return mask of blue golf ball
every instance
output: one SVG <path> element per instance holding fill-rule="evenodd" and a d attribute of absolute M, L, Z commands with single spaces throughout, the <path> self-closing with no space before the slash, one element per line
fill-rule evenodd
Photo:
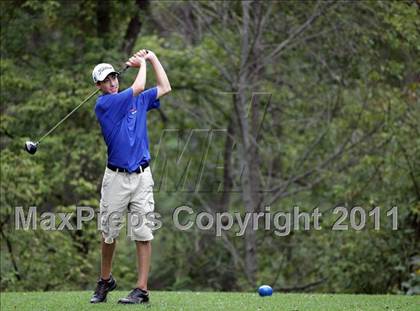
<path fill-rule="evenodd" d="M 273 291 L 273 289 L 268 285 L 263 285 L 258 288 L 258 292 L 261 297 L 270 296 L 272 295 Z"/>

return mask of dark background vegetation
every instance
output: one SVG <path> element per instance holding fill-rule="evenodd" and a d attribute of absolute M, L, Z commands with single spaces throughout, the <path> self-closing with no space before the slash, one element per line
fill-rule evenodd
<path fill-rule="evenodd" d="M 77 231 L 14 230 L 15 206 L 37 206 L 38 212 L 75 213 L 76 206 L 98 207 L 101 180 L 106 160 L 106 151 L 93 110 L 94 100 L 90 101 L 42 143 L 36 155 L 32 157 L 23 150 L 25 140 L 38 138 L 96 88 L 90 78 L 95 63 L 108 62 L 120 68 L 127 57 L 140 48 L 152 49 L 162 61 L 170 79 L 173 92 L 162 100 L 161 110 L 149 112 L 148 123 L 156 192 L 156 209 L 162 216 L 163 227 L 156 232 L 150 284 L 151 289 L 248 291 L 263 283 L 271 284 L 276 290 L 357 293 L 419 293 L 420 182 L 419 83 L 420 21 L 418 1 L 228 1 L 206 2 L 102 1 L 17 1 L 1 1 L 1 125 L 0 129 L 1 171 L 1 285 L 2 291 L 91 289 L 98 275 L 100 236 L 93 221 Z M 236 237 L 234 230 L 216 238 L 212 230 L 176 231 L 171 220 L 172 210 L 181 205 L 191 206 L 195 212 L 258 212 L 270 205 L 271 212 L 290 211 L 295 204 L 308 213 L 317 206 L 323 214 L 321 230 L 295 230 L 280 238 L 272 231 L 246 229 L 244 237 Z M 368 215 L 363 230 L 332 231 L 331 227 L 338 217 L 331 212 L 337 206 L 362 206 L 368 212 L 378 205 L 381 209 L 380 230 L 375 230 L 373 218 Z M 134 245 L 122 237 L 117 248 L 113 274 L 124 289 L 133 286 L 136 277 Z M 398 205 L 398 230 L 392 230 L 391 219 L 385 212 Z M 130 69 L 123 78 L 122 87 L 128 87 L 136 72 Z M 153 74 L 149 67 L 148 86 L 153 86 Z M 181 175 L 189 165 L 186 179 Z"/>

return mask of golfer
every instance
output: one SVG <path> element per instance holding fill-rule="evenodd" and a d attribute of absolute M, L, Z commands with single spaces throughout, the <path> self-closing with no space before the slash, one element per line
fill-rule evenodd
<path fill-rule="evenodd" d="M 120 298 L 119 303 L 129 304 L 146 303 L 150 300 L 147 285 L 151 254 L 151 241 L 153 237 L 150 221 L 148 221 L 146 215 L 154 210 L 153 186 L 154 184 L 149 164 L 151 158 L 149 151 L 146 121 L 148 110 L 160 107 L 159 98 L 172 90 L 166 74 L 156 55 L 152 51 L 140 50 L 129 59 L 126 64 L 131 67 L 139 68 L 135 81 L 130 87 L 119 93 L 118 72 L 115 71 L 112 65 L 103 63 L 97 65 L 92 72 L 93 80 L 102 93 L 96 101 L 95 112 L 101 128 L 103 137 L 107 146 L 108 159 L 102 183 L 100 206 L 101 227 L 102 235 L 101 275 L 97 283 L 96 289 L 90 303 L 96 303 L 105 302 L 108 292 L 116 288 L 116 282 L 111 273 L 113 255 L 120 228 L 120 220 L 126 211 L 133 217 L 128 220 L 135 224 L 129 234 L 136 244 L 138 275 L 136 287 L 130 292 L 126 298 Z M 146 77 L 146 61 L 150 61 L 156 76 L 157 86 L 149 89 L 145 89 Z"/>

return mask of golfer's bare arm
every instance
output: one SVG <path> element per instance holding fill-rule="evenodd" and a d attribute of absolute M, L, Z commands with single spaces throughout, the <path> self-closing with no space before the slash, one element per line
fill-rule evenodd
<path fill-rule="evenodd" d="M 157 91 L 157 98 L 161 98 L 160 97 L 165 95 L 171 91 L 171 86 L 165 71 L 163 67 L 157 57 L 153 52 L 149 51 L 145 58 L 150 61 L 154 70 L 156 76 L 158 93 Z"/>
<path fill-rule="evenodd" d="M 146 63 L 144 59 L 142 57 L 141 59 L 141 65 L 138 72 L 137 76 L 132 86 L 133 92 L 133 96 L 137 96 L 139 94 L 145 89 L 146 77 Z"/>
<path fill-rule="evenodd" d="M 141 50 L 135 54 L 128 60 L 126 64 L 132 67 L 139 68 L 139 70 L 135 80 L 131 87 L 132 87 L 133 91 L 133 96 L 137 96 L 138 95 L 145 89 L 146 79 L 146 62 L 144 57 L 147 53 L 146 50 Z"/>

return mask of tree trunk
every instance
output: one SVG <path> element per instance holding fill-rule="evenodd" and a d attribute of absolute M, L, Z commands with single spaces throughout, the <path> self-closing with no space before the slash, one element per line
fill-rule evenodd
<path fill-rule="evenodd" d="M 140 10 L 148 11 L 149 5 L 149 0 L 136 0 L 137 9 L 134 14 L 129 23 L 124 37 L 124 40 L 120 49 L 123 52 L 127 55 L 131 54 L 135 44 L 137 37 L 141 30 L 142 25 L 142 21 L 140 19 Z"/>
<path fill-rule="evenodd" d="M 242 142 L 241 147 L 241 152 L 244 156 L 242 166 L 244 169 L 241 181 L 243 193 L 242 194 L 246 213 L 253 213 L 258 210 L 259 202 L 260 181 L 258 171 L 258 150 L 255 139 L 258 128 L 257 124 L 258 112 L 254 103 L 251 103 L 251 108 L 250 121 L 247 117 L 246 108 L 248 104 L 247 90 L 250 86 L 255 85 L 251 73 L 251 68 L 246 65 L 252 57 L 253 50 L 250 38 L 250 3 L 245 1 L 242 5 L 243 16 L 242 17 L 241 70 L 239 71 L 237 95 L 235 102 L 235 110 L 238 121 L 239 137 Z M 247 224 L 245 232 L 245 268 L 248 281 L 252 287 L 256 287 L 258 265 L 257 256 L 257 239 L 256 232 L 253 228 L 252 216 L 251 219 Z"/>
<path fill-rule="evenodd" d="M 97 33 L 98 37 L 105 39 L 105 44 L 107 44 L 107 42 L 106 38 L 110 31 L 110 3 L 109 1 L 105 1 L 97 0 L 96 8 L 97 26 Z"/>
<path fill-rule="evenodd" d="M 246 213 L 254 213 L 258 208 L 258 203 L 259 177 L 255 175 L 258 169 L 256 158 L 258 149 L 251 146 L 252 145 L 249 124 L 246 115 L 246 111 L 247 97 L 243 88 L 240 87 L 235 105 L 239 126 L 240 136 L 242 143 L 240 147 L 241 149 L 241 154 L 244 154 L 243 161 L 241 167 L 244 167 L 243 175 L 241 179 L 242 189 L 242 196 Z M 255 287 L 257 278 L 257 269 L 258 265 L 257 260 L 257 245 L 256 232 L 253 228 L 253 223 L 249 220 L 245 232 L 245 268 L 247 278 L 251 286 Z M 241 75 L 241 85 L 245 82 L 244 77 Z"/>
<path fill-rule="evenodd" d="M 233 187 L 232 172 L 232 155 L 233 151 L 232 149 L 234 145 L 234 140 L 233 135 L 235 134 L 234 127 L 234 120 L 230 117 L 225 144 L 224 156 L 223 185 L 223 189 L 221 197 L 218 205 L 216 208 L 218 212 L 227 212 L 230 200 L 230 195 Z"/>

